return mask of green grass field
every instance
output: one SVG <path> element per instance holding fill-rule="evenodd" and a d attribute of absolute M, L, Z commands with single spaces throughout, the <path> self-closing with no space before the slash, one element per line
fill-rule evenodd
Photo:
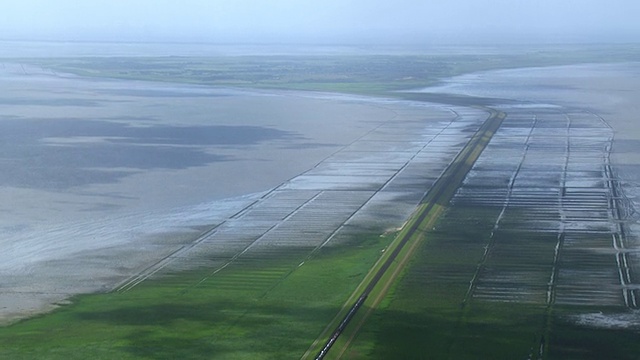
<path fill-rule="evenodd" d="M 435 231 L 431 231 L 402 278 L 383 306 L 375 312 L 343 358 L 348 359 L 537 359 L 636 359 L 640 349 L 640 332 L 632 330 L 596 328 L 577 325 L 570 317 L 580 313 L 600 312 L 624 313 L 629 311 L 619 308 L 560 306 L 550 308 L 542 302 L 509 302 L 489 301 L 467 297 L 468 288 L 488 242 L 494 219 L 498 216 L 498 209 L 454 207 L 441 219 Z M 540 247 L 549 246 L 541 242 Z"/>
<path fill-rule="evenodd" d="M 284 248 L 280 259 L 256 259 L 235 263 L 201 283 L 211 270 L 205 269 L 168 274 L 145 282 L 127 292 L 80 296 L 73 299 L 73 305 L 63 307 L 53 313 L 28 320 L 0 329 L 0 358 L 5 359 L 177 359 L 278 359 L 299 358 L 335 314 L 353 289 L 361 280 L 391 238 L 375 235 L 363 237 L 350 244 L 321 250 L 299 267 L 299 249 L 291 256 Z"/>

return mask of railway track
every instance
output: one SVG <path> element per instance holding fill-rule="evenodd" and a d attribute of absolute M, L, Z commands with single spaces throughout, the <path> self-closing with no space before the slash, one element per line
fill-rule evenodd
<path fill-rule="evenodd" d="M 311 346 L 301 359 L 309 359 L 311 354 L 317 351 L 316 360 L 323 360 L 342 336 L 349 332 L 350 338 L 343 343 L 335 358 L 340 358 L 357 332 L 372 311 L 381 302 L 389 287 L 393 283 L 423 237 L 425 230 L 431 228 L 444 208 L 452 197 L 492 137 L 506 117 L 505 113 L 487 108 L 482 108 L 489 112 L 489 116 L 483 124 L 451 163 L 443 172 L 431 189 L 425 196 L 417 210 L 391 245 L 389 249 L 371 270 L 349 299 L 349 303 L 353 302 L 352 306 L 345 306 L 329 325 L 327 329 L 335 328 L 330 334 L 326 329 Z M 368 308 L 367 312 L 362 316 L 358 316 L 358 312 L 364 305 Z M 347 328 L 355 319 L 356 323 L 354 327 Z M 319 343 L 325 344 L 318 350 Z"/>

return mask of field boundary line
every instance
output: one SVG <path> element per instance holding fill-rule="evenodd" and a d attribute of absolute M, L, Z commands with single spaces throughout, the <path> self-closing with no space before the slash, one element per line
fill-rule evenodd
<path fill-rule="evenodd" d="M 354 317 L 361 306 L 366 305 L 370 309 L 360 321 L 362 325 L 369 315 L 381 301 L 384 296 L 404 267 L 406 261 L 396 262 L 396 258 L 403 252 L 407 262 L 413 251 L 424 237 L 426 230 L 425 226 L 432 223 L 432 218 L 437 219 L 463 181 L 469 171 L 506 117 L 506 113 L 484 107 L 478 107 L 490 113 L 488 117 L 472 137 L 443 172 L 423 199 L 417 209 L 384 254 L 376 263 L 351 295 L 338 313 L 303 355 L 301 359 L 308 359 L 310 354 L 319 351 L 315 359 L 319 360 L 324 358 Z M 350 344 L 350 340 L 341 343 L 342 351 L 334 358 L 339 358 L 346 350 Z M 349 328 L 350 339 L 354 338 L 361 325 Z M 317 344 L 326 339 L 325 345 L 321 349 L 317 349 Z M 327 339 L 328 329 L 335 327 L 334 331 Z M 354 305 L 348 306 L 354 299 L 358 299 Z M 385 278 L 385 282 L 379 286 L 381 278 Z M 369 298 L 370 294 L 378 296 Z M 409 247 L 405 246 L 410 243 Z"/>

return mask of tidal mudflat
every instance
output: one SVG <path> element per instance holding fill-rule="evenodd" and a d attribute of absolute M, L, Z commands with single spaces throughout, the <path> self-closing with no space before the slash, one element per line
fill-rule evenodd
<path fill-rule="evenodd" d="M 265 92 L 131 81 L 87 79 L 18 64 L 3 64 L 0 92 L 2 140 L 0 190 L 2 241 L 0 313 L 3 322 L 42 311 L 74 294 L 110 290 L 119 286 L 129 286 L 157 269 L 153 265 L 183 249 L 208 230 L 224 225 L 210 235 L 224 238 L 210 241 L 220 259 L 231 259 L 257 239 L 278 233 L 274 227 L 285 220 L 299 231 L 307 226 L 290 219 L 296 214 L 318 208 L 312 219 L 318 236 L 304 241 L 304 247 L 323 243 L 362 207 L 377 208 L 359 217 L 377 217 L 379 230 L 400 225 L 470 131 L 485 115 L 480 111 L 401 101 L 317 93 Z M 337 196 L 345 202 L 344 209 L 334 212 L 335 219 L 326 219 L 327 207 L 337 206 L 335 201 L 323 205 L 323 199 Z M 249 224 L 250 230 L 234 237 L 223 229 L 238 228 L 238 223 Z M 432 165 L 433 171 L 424 173 L 416 167 L 419 159 Z M 239 213 L 253 218 L 235 222 L 228 220 Z M 239 237 L 251 243 L 229 240 Z M 176 262 L 181 268 L 192 262 Z"/>

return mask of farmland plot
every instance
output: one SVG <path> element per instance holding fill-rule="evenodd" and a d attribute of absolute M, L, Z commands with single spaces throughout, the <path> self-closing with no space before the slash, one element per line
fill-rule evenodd
<path fill-rule="evenodd" d="M 468 202 L 472 205 L 498 201 L 491 194 L 503 194 L 503 204 L 493 230 L 487 251 L 471 289 L 470 296 L 493 301 L 515 300 L 567 304 L 625 305 L 635 307 L 635 297 L 626 286 L 630 281 L 626 264 L 624 233 L 620 222 L 618 188 L 607 159 L 612 139 L 610 130 L 596 115 L 585 113 L 538 112 L 534 114 L 517 114 L 495 138 L 486 155 L 454 202 Z M 476 199 L 465 197 L 484 178 L 489 178 L 497 189 Z M 522 154 L 505 160 L 500 151 Z M 529 127 L 529 132 L 518 134 L 510 129 L 520 130 Z M 492 164 L 493 158 L 503 160 L 496 166 Z M 501 169 L 510 165 L 512 169 L 511 174 Z M 492 188 L 483 183 L 484 191 Z M 536 234 L 533 240 L 528 233 Z"/>
<path fill-rule="evenodd" d="M 369 352 L 383 359 L 392 355 L 408 358 L 430 353 L 433 358 L 574 358 L 629 357 L 637 341 L 635 313 L 638 281 L 631 270 L 629 254 L 632 250 L 625 224 L 631 210 L 609 161 L 614 132 L 602 118 L 588 111 L 548 106 L 501 106 L 507 117 L 451 202 L 451 208 L 429 236 L 429 240 L 394 294 L 391 304 L 381 312 L 378 329 L 363 333 L 352 354 Z"/>

